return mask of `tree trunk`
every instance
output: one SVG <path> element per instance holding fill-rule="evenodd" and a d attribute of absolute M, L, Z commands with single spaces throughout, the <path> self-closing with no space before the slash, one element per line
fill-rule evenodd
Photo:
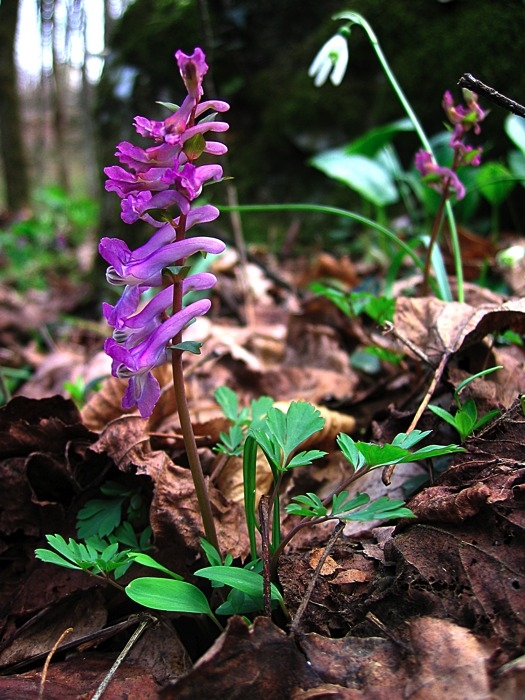
<path fill-rule="evenodd" d="M 24 151 L 22 123 L 15 60 L 15 40 L 18 16 L 19 0 L 1 0 L 0 5 L 0 152 L 2 163 L 5 186 L 7 208 L 12 213 L 19 211 L 28 205 L 30 191 L 28 169 Z"/>

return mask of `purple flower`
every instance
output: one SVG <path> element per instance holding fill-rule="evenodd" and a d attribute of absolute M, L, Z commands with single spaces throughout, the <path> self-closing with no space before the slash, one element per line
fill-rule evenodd
<path fill-rule="evenodd" d="M 119 302 L 113 307 L 108 304 L 104 304 L 104 314 L 109 325 L 115 328 L 113 338 L 122 344 L 127 342 L 129 338 L 133 336 L 132 345 L 136 345 L 138 341 L 147 335 L 163 321 L 163 315 L 173 302 L 173 294 L 174 286 L 170 285 L 154 296 L 141 311 L 137 312 L 138 304 L 134 297 L 129 305 L 124 305 Z M 216 277 L 210 273 L 198 273 L 183 279 L 183 294 L 193 291 L 210 289 L 216 284 Z M 125 288 L 139 291 L 139 286 Z"/>
<path fill-rule="evenodd" d="M 116 285 L 142 284 L 157 287 L 162 285 L 162 272 L 165 267 L 176 264 L 194 253 L 201 252 L 216 254 L 221 253 L 225 250 L 225 244 L 218 239 L 209 237 L 194 237 L 164 245 L 151 254 L 145 257 L 137 257 L 137 253 L 140 249 L 132 252 L 122 240 L 118 239 L 103 238 L 100 243 L 99 250 L 104 259 L 111 264 L 106 275 L 108 283 Z"/>
<path fill-rule="evenodd" d="M 415 166 L 423 176 L 424 182 L 437 191 L 441 193 L 449 189 L 453 190 L 456 194 L 457 199 L 460 200 L 465 196 L 465 188 L 454 171 L 450 168 L 439 166 L 433 159 L 432 155 L 428 152 L 421 149 L 415 156 Z"/>
<path fill-rule="evenodd" d="M 194 303 L 178 312 L 159 326 L 147 337 L 137 345 L 129 349 L 120 344 L 111 337 L 105 341 L 104 350 L 112 359 L 112 376 L 130 379 L 122 404 L 124 409 L 129 409 L 137 405 L 143 418 L 150 416 L 156 403 L 160 396 L 160 387 L 158 382 L 151 373 L 152 369 L 166 362 L 168 358 L 167 346 L 171 339 L 179 333 L 189 321 L 198 316 L 205 314 L 211 306 L 211 302 L 205 299 Z"/>

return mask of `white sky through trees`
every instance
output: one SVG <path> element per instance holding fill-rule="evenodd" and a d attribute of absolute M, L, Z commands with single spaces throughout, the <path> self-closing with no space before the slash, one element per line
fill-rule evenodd
<path fill-rule="evenodd" d="M 85 60 L 89 79 L 95 83 L 99 78 L 103 63 L 104 39 L 104 0 L 86 0 L 82 3 L 74 0 L 55 0 L 55 19 L 59 24 L 58 36 L 62 45 L 56 46 L 59 60 L 79 70 Z M 41 24 L 38 8 L 38 0 L 20 0 L 19 18 L 16 45 L 16 58 L 21 86 L 37 82 L 43 68 L 47 71 L 51 70 L 52 62 L 51 44 L 42 40 Z M 73 7 L 83 6 L 85 14 L 86 28 L 75 26 L 75 22 L 71 20 Z M 111 17 L 119 17 L 131 0 L 111 0 L 110 9 Z M 68 7 L 70 11 L 70 26 L 67 32 Z"/>

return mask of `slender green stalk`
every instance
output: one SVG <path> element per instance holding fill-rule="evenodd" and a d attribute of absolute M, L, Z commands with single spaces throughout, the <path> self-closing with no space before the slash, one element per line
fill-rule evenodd
<path fill-rule="evenodd" d="M 408 255 L 419 270 L 424 271 L 424 264 L 414 250 L 394 233 L 375 221 L 357 213 L 335 207 L 323 205 L 300 203 L 293 203 L 289 204 L 275 204 L 257 205 L 251 204 L 231 206 L 227 205 L 219 205 L 218 207 L 221 211 L 228 212 L 234 210 L 250 212 L 303 211 L 315 212 L 334 215 L 354 220 L 379 232 L 397 245 L 402 251 Z M 441 296 L 445 299 L 447 290 L 443 285 L 443 279 L 438 279 Z"/>
<path fill-rule="evenodd" d="M 404 109 L 412 123 L 424 149 L 432 155 L 433 160 L 437 162 L 431 145 L 417 117 L 390 67 L 371 25 L 359 14 L 348 10 L 335 15 L 333 19 L 337 20 L 344 19 L 361 26 L 367 34 L 369 39 L 381 65 L 389 81 Z M 445 204 L 446 215 L 448 220 L 456 274 L 458 301 L 464 301 L 464 287 L 462 261 L 458 235 L 451 204 L 449 200 Z M 450 290 L 448 295 L 451 299 Z"/>

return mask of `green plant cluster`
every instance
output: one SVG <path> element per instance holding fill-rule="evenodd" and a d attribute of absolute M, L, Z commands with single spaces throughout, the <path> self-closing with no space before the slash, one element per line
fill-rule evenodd
<path fill-rule="evenodd" d="M 70 279 L 78 276 L 79 262 L 77 258 L 78 246 L 87 240 L 98 224 L 98 206 L 95 201 L 86 197 L 73 197 L 57 186 L 46 186 L 35 191 L 33 213 L 29 218 L 12 222 L 0 235 L 0 282 L 6 283 L 23 292 L 29 289 L 47 289 L 51 278 L 57 279 L 64 274 Z"/>

